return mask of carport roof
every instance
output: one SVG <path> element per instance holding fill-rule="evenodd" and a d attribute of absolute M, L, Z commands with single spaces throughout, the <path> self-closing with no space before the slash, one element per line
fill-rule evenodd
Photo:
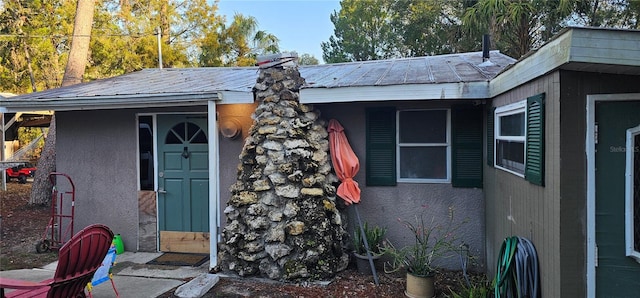
<path fill-rule="evenodd" d="M 299 66 L 299 70 L 306 83 L 300 90 L 300 101 L 304 103 L 317 103 L 363 101 L 456 99 L 483 99 L 489 97 L 489 81 L 505 68 L 517 60 L 492 50 L 489 61 L 483 62 L 482 52 L 474 52 L 422 57 L 303 66 Z M 0 108 L 6 111 L 43 110 L 77 110 L 202 105 L 212 100 L 222 103 L 252 103 L 254 98 L 252 90 L 259 72 L 258 67 L 210 67 L 212 68 L 147 69 L 115 77 L 37 92 L 0 100 Z"/>

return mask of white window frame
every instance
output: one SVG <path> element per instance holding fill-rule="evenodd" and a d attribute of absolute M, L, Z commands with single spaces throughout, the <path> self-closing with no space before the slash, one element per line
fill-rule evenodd
<path fill-rule="evenodd" d="M 522 141 L 524 149 L 523 148 L 524 162 L 526 167 L 526 123 L 527 119 L 526 108 L 526 100 L 521 101 L 504 106 L 496 108 L 495 112 L 494 131 L 494 141 L 494 167 L 513 174 L 523 178 L 525 177 L 524 172 L 524 167 L 522 173 L 511 170 L 498 165 L 498 151 L 497 140 L 516 141 Z M 524 113 L 524 136 L 500 136 L 501 130 L 500 132 L 501 117 L 517 114 Z"/>
<path fill-rule="evenodd" d="M 396 172 L 397 182 L 410 183 L 451 183 L 451 110 L 446 108 L 436 108 L 434 109 L 405 109 L 396 111 Z M 400 142 L 400 113 L 410 111 L 446 111 L 446 143 L 408 143 L 404 144 Z M 414 146 L 417 145 L 428 147 L 446 147 L 446 178 L 442 179 L 409 178 L 401 178 L 400 172 L 401 160 L 400 148 L 406 146 Z"/>
<path fill-rule="evenodd" d="M 634 244 L 636 239 L 634 239 L 634 196 L 633 198 L 635 172 L 634 167 L 635 158 L 634 153 L 640 150 L 640 144 L 635 144 L 635 137 L 640 134 L 640 126 L 628 129 L 626 133 L 626 170 L 625 175 L 626 179 L 625 188 L 625 239 L 626 255 L 634 259 L 635 261 L 640 263 L 640 252 L 634 249 Z"/>

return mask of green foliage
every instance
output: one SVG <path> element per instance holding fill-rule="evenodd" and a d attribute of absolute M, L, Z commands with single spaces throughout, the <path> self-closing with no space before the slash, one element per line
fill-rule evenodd
<path fill-rule="evenodd" d="M 366 221 L 363 225 L 364 234 L 365 234 L 370 251 L 374 254 L 381 254 L 381 245 L 384 238 L 386 234 L 386 228 L 378 226 L 370 226 Z M 353 240 L 355 253 L 361 255 L 365 255 L 367 251 L 363 240 L 362 233 L 359 227 L 355 227 L 354 236 Z"/>
<path fill-rule="evenodd" d="M 360 1 L 355 0 L 342 0 L 340 10 L 329 16 L 334 26 L 334 35 L 321 44 L 324 61 L 328 63 L 432 55 L 480 50 L 483 34 L 490 34 L 492 38 L 492 49 L 497 49 L 510 56 L 517 58 L 538 47 L 568 25 L 605 27 L 639 29 L 640 25 L 640 1 L 630 0 L 607 0 L 595 1 L 561 0 L 390 0 L 383 1 L 373 0 Z"/>
<path fill-rule="evenodd" d="M 466 11 L 462 19 L 466 29 L 474 36 L 479 36 L 484 33 L 490 33 L 497 49 L 508 55 L 517 58 L 538 47 L 568 25 L 621 28 L 639 28 L 638 18 L 640 14 L 640 2 L 633 0 L 615 0 L 593 1 L 563 0 L 479 0 Z"/>
<path fill-rule="evenodd" d="M 463 13 L 470 4 L 468 0 L 443 1 L 439 0 L 420 0 L 368 1 L 342 0 L 340 11 L 332 13 L 331 20 L 335 25 L 334 34 L 328 41 L 321 44 L 323 51 L 323 59 L 328 63 L 381 59 L 399 57 L 410 57 L 441 54 L 473 50 L 479 43 L 480 39 L 474 40 L 464 31 L 460 20 Z"/>
<path fill-rule="evenodd" d="M 75 4 L 70 1 L 7 1 L 0 15 L 0 87 L 5 91 L 16 93 L 22 93 L 55 87 L 60 84 L 64 67 L 61 52 L 68 51 L 70 44 L 70 38 L 66 37 L 71 35 L 73 28 L 73 17 L 75 13 Z"/>
<path fill-rule="evenodd" d="M 394 15 L 392 22 L 393 29 L 399 36 L 398 52 L 404 57 L 422 56 L 471 51 L 478 45 L 479 40 L 471 39 L 463 30 L 460 20 L 461 16 L 467 7 L 469 1 L 411 0 L 399 0 L 393 2 L 392 8 Z"/>
<path fill-rule="evenodd" d="M 318 65 L 319 63 L 318 59 L 310 54 L 304 53 L 305 54 L 301 54 L 298 58 L 298 64 L 301 65 Z"/>
<path fill-rule="evenodd" d="M 477 278 L 471 280 L 469 283 L 465 282 L 461 282 L 460 289 L 456 290 L 449 288 L 450 293 L 449 297 L 454 298 L 487 298 L 493 296 L 493 284 L 484 275 Z"/>
<path fill-rule="evenodd" d="M 21 148 L 29 144 L 36 139 L 42 136 L 47 129 L 43 129 L 38 127 L 19 127 L 18 130 L 18 138 Z M 45 141 L 42 137 L 37 143 L 35 148 L 25 153 L 27 154 L 20 159 L 24 160 L 28 160 L 33 161 L 37 160 L 40 156 Z"/>
<path fill-rule="evenodd" d="M 390 24 L 392 20 L 391 1 L 385 0 L 344 0 L 340 2 L 341 8 L 339 12 L 334 12 L 330 18 L 335 27 L 333 36 L 331 36 L 328 42 L 322 42 L 323 58 L 325 62 L 330 63 L 384 59 L 394 57 L 396 41 L 394 33 Z"/>
<path fill-rule="evenodd" d="M 413 221 L 399 220 L 409 231 L 411 236 L 414 238 L 414 243 L 401 248 L 397 248 L 388 240 L 382 252 L 387 255 L 391 256 L 391 260 L 385 263 L 385 271 L 389 273 L 397 271 L 404 268 L 409 272 L 417 276 L 432 276 L 437 270 L 433 263 L 437 259 L 450 256 L 454 252 L 460 247 L 461 242 L 457 234 L 462 227 L 466 222 L 466 220 L 456 223 L 453 217 L 453 208 L 450 206 L 447 223 L 443 225 L 437 223 L 434 216 L 428 223 L 424 218 L 424 212 L 416 216 Z"/>
<path fill-rule="evenodd" d="M 242 17 L 226 28 L 224 16 L 218 15 L 217 1 L 201 0 L 105 0 L 96 2 L 89 55 L 84 77 L 84 81 L 115 76 L 146 68 L 157 68 L 159 59 L 157 31 L 161 32 L 162 67 L 253 65 L 258 54 L 278 52 L 278 38 L 258 28 L 257 23 L 253 17 Z M 69 52 L 77 1 L 59 0 L 42 0 L 26 1 L 12 0 L 3 2 L 0 6 L 0 91 L 21 94 L 60 86 Z"/>
<path fill-rule="evenodd" d="M 256 64 L 257 60 L 257 56 L 269 53 L 276 53 L 279 51 L 278 38 L 274 35 L 262 30 L 258 30 L 258 22 L 254 17 L 235 14 L 232 21 L 229 26 L 222 26 L 219 30 L 208 32 L 205 36 L 201 45 L 201 53 L 199 59 L 199 66 L 252 66 Z"/>

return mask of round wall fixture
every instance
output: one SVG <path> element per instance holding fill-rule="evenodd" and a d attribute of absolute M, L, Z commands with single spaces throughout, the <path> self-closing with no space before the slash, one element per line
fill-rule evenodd
<path fill-rule="evenodd" d="M 221 134 L 226 138 L 232 139 L 237 137 L 240 133 L 242 129 L 241 128 L 241 124 L 238 120 L 234 119 L 225 119 L 219 121 L 219 129 Z"/>

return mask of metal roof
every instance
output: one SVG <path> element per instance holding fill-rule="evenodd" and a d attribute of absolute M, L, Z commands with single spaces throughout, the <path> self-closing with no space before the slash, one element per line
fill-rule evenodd
<path fill-rule="evenodd" d="M 299 71 L 307 83 L 301 88 L 300 102 L 331 102 L 373 100 L 486 98 L 489 93 L 488 82 L 506 67 L 517 60 L 492 50 L 489 61 L 483 63 L 482 52 L 475 52 L 411 58 L 382 60 L 303 66 L 299 66 Z M 44 110 L 113 109 L 118 108 L 199 105 L 214 100 L 224 103 L 254 102 L 252 90 L 258 75 L 259 67 L 206 67 L 202 68 L 164 69 L 147 69 L 115 77 L 37 92 L 0 100 L 0 107 L 7 111 L 30 110 Z"/>

